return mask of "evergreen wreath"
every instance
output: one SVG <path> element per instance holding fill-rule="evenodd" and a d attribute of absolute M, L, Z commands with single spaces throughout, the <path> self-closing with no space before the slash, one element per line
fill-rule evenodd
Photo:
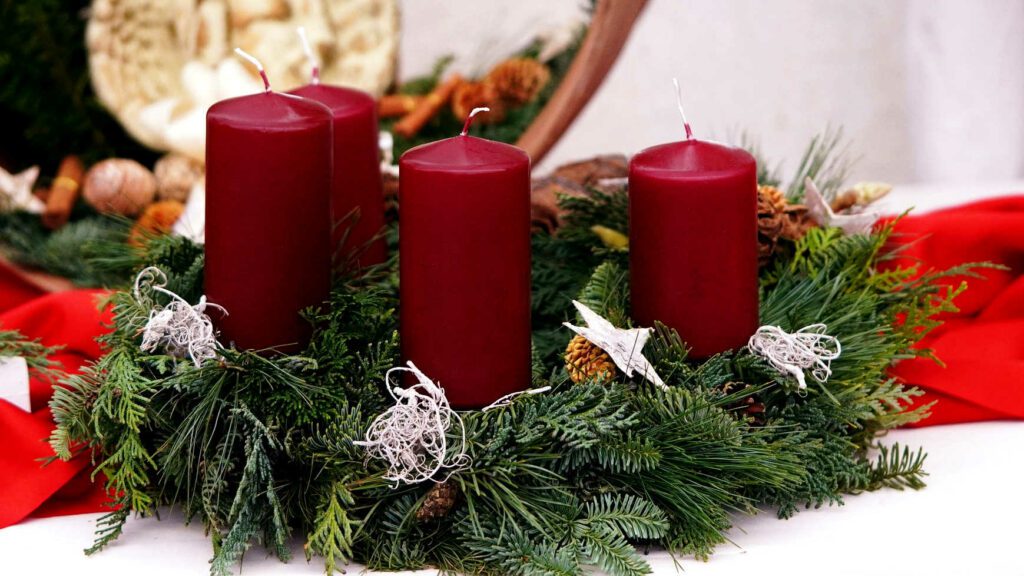
<path fill-rule="evenodd" d="M 651 572 L 636 546 L 655 545 L 705 559 L 726 537 L 731 514 L 773 505 L 784 518 L 804 507 L 841 504 L 843 495 L 882 488 L 923 488 L 925 454 L 919 449 L 875 444 L 884 431 L 927 417 L 928 406 L 906 409 L 920 391 L 892 379 L 886 370 L 896 361 L 930 353 L 914 347 L 967 286 L 936 282 L 951 277 L 979 277 L 970 263 L 948 270 L 882 267 L 896 253 L 888 245 L 892 223 L 869 235 L 846 235 L 836 228 L 812 228 L 761 272 L 761 322 L 791 330 L 821 322 L 842 342 L 842 355 L 833 361 L 831 378 L 800 390 L 764 360 L 743 348 L 693 362 L 677 333 L 659 324 L 644 353 L 669 387 L 661 391 L 642 378 L 596 371 L 573 383 L 560 356 L 573 334 L 560 325 L 571 317 L 573 297 L 620 327 L 629 325 L 628 251 L 605 245 L 593 227 L 627 233 L 627 193 L 594 191 L 590 197 L 562 199 L 567 221 L 556 236 L 537 233 L 533 239 L 534 387 L 551 386 L 547 393 L 518 396 L 504 407 L 461 413 L 470 466 L 455 471 L 443 482 L 396 486 L 385 478 L 388 467 L 358 446 L 373 419 L 390 405 L 384 374 L 398 363 L 397 260 L 336 279 L 329 302 L 305 313 L 316 331 L 302 355 L 277 355 L 227 349 L 202 364 L 140 349 L 140 333 L 150 314 L 126 289 L 110 296 L 115 326 L 103 340 L 108 353 L 78 375 L 64 376 L 50 403 L 57 426 L 49 440 L 59 459 L 86 453 L 105 482 L 112 511 L 99 521 L 94 553 L 119 537 L 129 515 L 153 516 L 159 506 L 175 505 L 207 528 L 213 543 L 212 575 L 229 574 L 249 547 L 259 543 L 286 561 L 292 535 L 304 536 L 306 557 L 321 556 L 328 574 L 351 561 L 386 570 L 432 567 L 467 573 L 572 575 L 594 565 L 614 576 L 632 576 Z M 156 266 L 167 274 L 167 289 L 194 303 L 202 293 L 203 249 L 185 239 L 171 236 L 151 239 L 143 249 L 105 259 L 106 266 L 125 272 Z M 795 182 L 828 168 L 819 141 L 802 164 Z M 9 335 L 0 345 L 42 358 L 46 352 Z"/>

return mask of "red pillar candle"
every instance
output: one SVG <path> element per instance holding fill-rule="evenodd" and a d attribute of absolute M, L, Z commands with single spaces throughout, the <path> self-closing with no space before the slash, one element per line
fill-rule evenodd
<path fill-rule="evenodd" d="M 687 140 L 644 149 L 630 161 L 629 182 L 631 300 L 633 320 L 646 327 L 658 320 L 677 331 L 692 350 L 691 357 L 702 358 L 744 345 L 758 327 L 757 202 L 756 160 L 743 150 L 692 138 L 687 124 Z"/>
<path fill-rule="evenodd" d="M 527 388 L 530 383 L 530 159 L 523 150 L 509 145 L 469 136 L 464 132 L 460 136 L 423 145 L 407 151 L 400 159 L 399 223 L 401 312 L 400 323 L 402 354 L 443 387 L 452 405 L 461 408 L 481 407 L 506 394 Z"/>
<path fill-rule="evenodd" d="M 384 224 L 384 206 L 378 143 L 378 127 L 375 101 L 369 94 L 352 89 L 315 83 L 292 90 L 291 93 L 322 103 L 330 109 L 333 119 L 333 175 L 331 198 L 331 211 L 334 224 L 333 247 L 341 259 L 354 254 L 357 266 L 377 264 L 386 259 L 386 246 L 383 238 L 377 238 Z"/>
<path fill-rule="evenodd" d="M 325 105 L 295 96 L 272 92 L 267 85 L 267 92 L 220 101 L 207 112 L 206 173 L 206 232 L 205 291 L 211 301 L 225 307 L 229 315 L 217 320 L 222 343 L 232 342 L 243 350 L 275 347 L 283 351 L 295 351 L 307 342 L 311 330 L 299 311 L 327 300 L 330 289 L 330 201 L 332 154 L 332 115 Z"/>

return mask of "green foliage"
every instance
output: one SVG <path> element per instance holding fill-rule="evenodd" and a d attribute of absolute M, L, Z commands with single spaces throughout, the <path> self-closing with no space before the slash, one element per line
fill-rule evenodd
<path fill-rule="evenodd" d="M 534 234 L 532 241 L 532 320 L 534 345 L 541 360 L 546 363 L 552 363 L 565 348 L 571 336 L 562 326 L 562 322 L 571 320 L 576 316 L 570 300 L 580 297 L 593 303 L 593 292 L 602 288 L 592 287 L 590 296 L 581 293 L 591 281 L 596 268 L 607 260 L 619 266 L 608 280 L 620 287 L 621 294 L 609 294 L 604 300 L 611 303 L 614 298 L 628 297 L 627 277 L 620 270 L 628 270 L 628 254 L 608 250 L 591 228 L 600 224 L 628 235 L 628 196 L 622 192 L 607 193 L 594 189 L 587 198 L 561 197 L 560 204 L 569 212 L 556 238 L 546 234 Z M 622 320 L 628 312 L 628 304 L 618 306 Z"/>
<path fill-rule="evenodd" d="M 319 511 L 314 521 L 314 529 L 309 538 L 309 550 L 318 554 L 324 558 L 327 572 L 332 573 L 352 558 L 355 532 L 359 525 L 358 521 L 354 521 L 348 516 L 347 508 L 355 503 L 352 493 L 345 487 L 345 481 L 341 480 L 332 485 L 325 498 L 324 502 L 319 505 Z"/>
<path fill-rule="evenodd" d="M 358 445 L 374 417 L 390 406 L 383 375 L 398 362 L 396 259 L 359 275 L 338 278 L 328 301 L 304 314 L 314 327 L 312 342 L 300 355 L 276 356 L 229 349 L 201 366 L 139 348 L 139 333 L 150 312 L 127 292 L 113 293 L 114 330 L 102 340 L 110 352 L 78 375 L 63 378 L 50 404 L 58 425 L 50 440 L 56 455 L 64 460 L 85 451 L 107 478 L 107 491 L 116 510 L 99 521 L 94 552 L 119 536 L 129 514 L 152 515 L 159 506 L 174 504 L 205 525 L 215 545 L 211 573 L 228 574 L 247 549 L 258 544 L 287 559 L 289 534 L 305 535 L 307 557 L 321 556 L 329 574 L 352 560 L 385 571 L 434 566 L 444 571 L 480 574 L 579 575 L 593 566 L 613 576 L 639 576 L 651 570 L 635 546 L 655 545 L 704 558 L 726 539 L 734 515 L 772 504 L 784 518 L 802 507 L 842 503 L 842 495 L 883 488 L 922 488 L 924 452 L 877 445 L 884 431 L 925 417 L 928 407 L 906 409 L 920 392 L 888 376 L 893 362 L 930 354 L 915 345 L 937 324 L 936 313 L 953 311 L 965 278 L 977 277 L 977 264 L 941 271 L 894 267 L 888 241 L 892 226 L 870 235 L 847 236 L 835 229 L 813 229 L 761 276 L 761 321 L 791 330 L 822 321 L 844 346 L 827 382 L 809 381 L 806 391 L 743 348 L 696 362 L 677 333 L 659 323 L 645 352 L 669 388 L 660 391 L 641 378 L 614 377 L 571 384 L 559 356 L 570 334 L 560 323 L 573 318 L 574 296 L 621 327 L 630 325 L 627 253 L 607 249 L 590 229 L 597 224 L 628 234 L 627 195 L 595 192 L 590 197 L 561 199 L 569 214 L 557 237 L 534 235 L 534 387 L 549 386 L 548 392 L 520 396 L 505 407 L 461 413 L 465 431 L 449 429 L 449 444 L 463 443 L 473 464 L 444 478 L 460 495 L 446 516 L 428 521 L 416 519 L 431 485 L 393 485 L 384 479 L 386 468 Z M 90 265 L 127 283 L 144 266 L 157 265 L 168 274 L 170 288 L 194 302 L 202 293 L 203 250 L 186 240 L 161 236 L 131 250 L 97 243 Z M 0 333 L 0 349 L 29 355 L 41 370 L 49 350 L 9 333 Z M 822 151 L 836 147 L 832 138 L 815 142 L 800 172 L 836 170 Z M 752 397 L 765 404 L 763 418 L 750 418 L 743 410 Z"/>
<path fill-rule="evenodd" d="M 24 358 L 30 370 L 34 376 L 41 376 L 48 379 L 52 379 L 62 374 L 58 369 L 58 364 L 48 358 L 62 348 L 58 346 L 45 346 L 37 339 L 28 340 L 18 330 L 0 330 L 0 357 L 6 357 L 15 356 Z"/>
<path fill-rule="evenodd" d="M 80 209 L 85 215 L 52 232 L 43 227 L 38 215 L 21 212 L 0 214 L 0 242 L 3 252 L 17 263 L 39 268 L 53 274 L 67 278 L 81 286 L 104 286 L 116 284 L 123 276 L 109 273 L 97 265 L 94 259 L 101 247 L 110 244 L 124 246 L 130 227 L 131 221 L 93 214 L 84 207 Z"/>

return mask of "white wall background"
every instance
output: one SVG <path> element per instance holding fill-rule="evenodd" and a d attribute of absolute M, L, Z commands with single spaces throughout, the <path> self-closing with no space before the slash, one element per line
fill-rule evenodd
<path fill-rule="evenodd" d="M 766 153 L 792 169 L 808 139 L 828 125 L 843 126 L 856 158 L 853 178 L 884 180 L 896 183 L 916 181 L 992 181 L 1024 178 L 1024 0 L 650 0 L 619 60 L 603 86 L 541 168 L 603 152 L 631 152 L 681 136 L 675 108 L 670 78 L 677 75 L 683 84 L 687 113 L 697 136 L 731 139 L 743 130 L 759 138 Z M 454 53 L 461 71 L 480 72 L 542 30 L 557 28 L 580 17 L 580 0 L 404 0 L 401 72 L 406 77 L 427 71 L 441 54 Z"/>

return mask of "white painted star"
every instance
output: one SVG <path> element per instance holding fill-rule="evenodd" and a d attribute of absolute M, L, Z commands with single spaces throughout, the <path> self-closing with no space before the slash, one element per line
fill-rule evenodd
<path fill-rule="evenodd" d="M 868 234 L 881 215 L 876 212 L 870 211 L 848 214 L 835 214 L 832 209 L 810 177 L 806 177 L 805 182 L 805 204 L 811 217 L 820 227 L 840 227 L 847 235 Z"/>
<path fill-rule="evenodd" d="M 648 360 L 642 354 L 642 350 L 653 330 L 649 328 L 629 329 L 620 329 L 578 301 L 573 300 L 574 305 L 586 323 L 588 327 L 579 327 L 564 321 L 563 325 L 585 338 L 608 354 L 616 365 L 628 377 L 632 377 L 635 371 L 640 373 L 658 388 L 667 389 L 667 387 Z"/>
<path fill-rule="evenodd" d="M 38 214 L 42 213 L 45 208 L 44 203 L 32 193 L 32 188 L 39 174 L 39 166 L 34 166 L 16 174 L 12 174 L 0 167 L 0 207 L 5 211 L 13 211 L 20 210 Z"/>

